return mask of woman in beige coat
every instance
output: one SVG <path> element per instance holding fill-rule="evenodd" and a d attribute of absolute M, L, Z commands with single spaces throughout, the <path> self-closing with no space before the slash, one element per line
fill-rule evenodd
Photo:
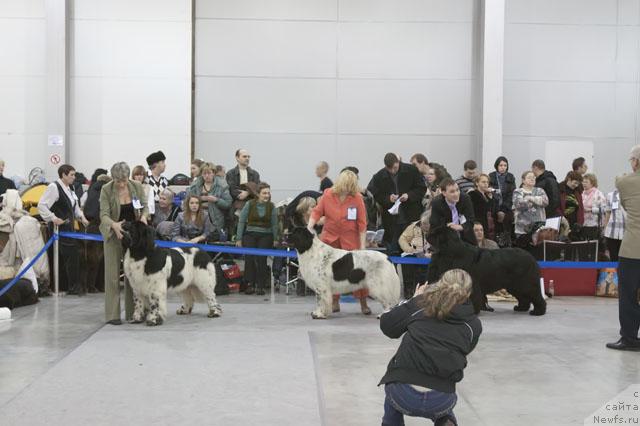
<path fill-rule="evenodd" d="M 422 214 L 420 220 L 410 224 L 401 235 L 399 239 L 399 244 L 403 252 L 403 256 L 411 256 L 423 258 L 430 258 L 431 254 L 429 250 L 430 246 L 426 239 L 430 227 L 429 222 L 431 214 L 429 210 Z M 427 269 L 424 265 L 406 264 L 402 266 L 402 271 L 404 292 L 404 296 L 407 300 L 412 297 L 417 284 L 422 284 L 426 279 L 426 273 Z"/>
<path fill-rule="evenodd" d="M 114 325 L 122 324 L 120 317 L 120 296 L 119 285 L 121 268 L 120 267 L 123 256 L 122 239 L 122 222 L 139 220 L 147 225 L 148 208 L 147 199 L 145 191 L 140 183 L 129 179 L 130 171 L 129 166 L 122 161 L 113 165 L 110 172 L 113 180 L 102 188 L 100 199 L 100 231 L 104 240 L 105 276 L 105 309 L 106 323 Z M 125 319 L 130 320 L 133 313 L 133 294 L 130 285 L 125 281 Z"/>

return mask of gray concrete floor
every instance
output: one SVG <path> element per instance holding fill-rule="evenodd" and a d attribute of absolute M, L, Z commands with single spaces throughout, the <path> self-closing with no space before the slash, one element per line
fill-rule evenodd
<path fill-rule="evenodd" d="M 140 325 L 104 326 L 102 296 L 46 298 L 37 305 L 15 310 L 13 321 L 0 323 L 0 425 L 123 425 L 127 424 L 244 425 L 380 425 L 385 392 L 376 386 L 399 342 L 382 336 L 375 316 L 363 317 L 356 304 L 343 304 L 342 312 L 325 321 L 313 321 L 309 315 L 314 303 L 314 297 L 289 297 L 278 294 L 267 297 L 236 295 L 220 297 L 224 312 L 220 319 L 206 319 L 204 306 L 198 305 L 192 317 L 176 317 L 177 299 L 172 299 L 166 324 L 155 329 Z M 640 383 L 640 354 L 608 351 L 603 344 L 617 339 L 617 300 L 582 298 L 557 298 L 550 302 L 547 316 L 537 318 L 512 312 L 511 303 L 493 303 L 497 312 L 480 316 L 485 330 L 465 372 L 465 378 L 458 388 L 459 401 L 455 411 L 461 425 L 563 425 L 578 424 L 629 385 Z M 407 425 L 432 424 L 424 419 L 407 419 Z M 374 311 L 381 309 L 377 302 L 370 303 Z"/>

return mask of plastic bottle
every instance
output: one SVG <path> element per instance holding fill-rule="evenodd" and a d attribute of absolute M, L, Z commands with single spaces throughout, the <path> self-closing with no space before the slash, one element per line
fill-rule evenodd
<path fill-rule="evenodd" d="M 554 280 L 550 280 L 549 282 L 548 291 L 550 296 L 553 297 L 554 295 Z"/>

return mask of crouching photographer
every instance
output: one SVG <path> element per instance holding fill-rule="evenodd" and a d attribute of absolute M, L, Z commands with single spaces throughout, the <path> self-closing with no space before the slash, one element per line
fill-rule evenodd
<path fill-rule="evenodd" d="M 438 426 L 453 426 L 458 424 L 453 409 L 457 403 L 456 383 L 463 379 L 463 371 L 467 364 L 466 357 L 477 346 L 482 327 L 469 300 L 472 288 L 471 276 L 458 268 L 444 273 L 439 281 L 431 285 L 418 286 L 412 299 L 395 307 L 381 316 L 380 328 L 390 339 L 404 336 L 398 350 L 388 365 L 387 371 L 380 383 L 385 385 L 386 396 L 382 424 L 391 426 L 404 425 L 404 415 L 431 419 Z"/>

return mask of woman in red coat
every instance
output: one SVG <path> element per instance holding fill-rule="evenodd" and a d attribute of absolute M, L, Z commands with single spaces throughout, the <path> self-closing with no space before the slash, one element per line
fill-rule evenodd
<path fill-rule="evenodd" d="M 324 216 L 325 221 L 320 238 L 323 242 L 335 248 L 351 251 L 365 249 L 367 220 L 365 204 L 358 185 L 358 176 L 349 169 L 341 172 L 333 187 L 325 190 L 317 205 L 312 213 L 307 227 L 312 230 L 317 222 Z M 362 314 L 367 315 L 372 314 L 367 304 L 368 291 L 365 289 L 355 291 L 353 295 L 360 300 Z M 340 308 L 339 303 L 339 295 L 334 295 L 333 302 L 333 312 L 338 312 Z"/>

